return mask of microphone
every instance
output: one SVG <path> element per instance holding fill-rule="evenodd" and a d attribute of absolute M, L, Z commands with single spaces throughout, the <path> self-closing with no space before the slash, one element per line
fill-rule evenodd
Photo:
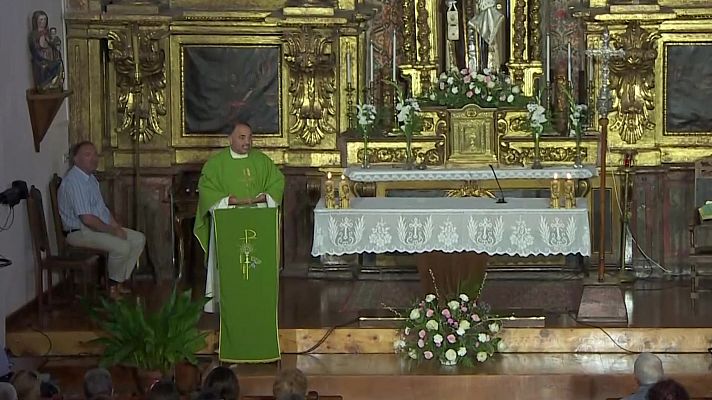
<path fill-rule="evenodd" d="M 492 171 L 497 184 L 500 192 L 500 197 L 496 202 L 496 203 L 501 204 L 507 203 L 506 199 L 505 201 L 504 193 L 502 189 L 499 181 L 495 171 L 491 163 L 489 166 L 490 167 Z"/>

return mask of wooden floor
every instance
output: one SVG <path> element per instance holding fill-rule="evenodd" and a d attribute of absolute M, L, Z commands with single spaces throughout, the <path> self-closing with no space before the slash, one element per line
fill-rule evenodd
<path fill-rule="evenodd" d="M 546 316 L 546 326 L 539 328 L 509 328 L 502 333 L 507 349 L 489 362 L 474 369 L 443 367 L 431 364 L 413 365 L 391 353 L 396 332 L 392 326 L 365 328 L 356 321 L 359 314 L 371 312 L 375 309 L 407 307 L 420 293 L 419 282 L 409 278 L 395 280 L 385 276 L 362 280 L 282 278 L 279 311 L 280 337 L 283 353 L 282 366 L 296 366 L 308 374 L 310 389 L 325 394 L 338 394 L 347 399 L 456 399 L 467 393 L 477 398 L 510 399 L 601 399 L 624 396 L 635 389 L 632 374 L 635 352 L 652 351 L 661 355 L 667 375 L 679 380 L 697 397 L 712 396 L 712 356 L 707 350 L 712 344 L 712 293 L 703 293 L 693 303 L 688 280 L 645 280 L 623 288 L 629 319 L 628 326 L 598 327 L 576 323 L 575 315 L 582 288 L 581 280 L 577 276 L 561 275 L 538 279 L 511 279 L 491 273 L 482 296 L 496 309 L 535 308 Z M 42 369 L 64 382 L 77 381 L 85 369 L 95 364 L 100 350 L 87 344 L 97 333 L 79 304 L 74 303 L 59 307 L 41 322 L 31 309 L 13 316 L 8 322 L 7 343 L 14 354 L 46 362 Z M 236 366 L 244 394 L 269 395 L 277 364 Z M 214 364 L 218 324 L 216 316 L 204 315 L 199 326 L 209 333 L 209 346 L 202 351 L 203 363 Z M 156 286 L 144 282 L 137 291 L 150 307 L 158 307 L 170 290 L 170 284 Z M 338 324 L 322 344 L 309 354 L 297 354 L 312 347 Z M 114 376 L 125 376 L 126 372 L 118 369 Z"/>

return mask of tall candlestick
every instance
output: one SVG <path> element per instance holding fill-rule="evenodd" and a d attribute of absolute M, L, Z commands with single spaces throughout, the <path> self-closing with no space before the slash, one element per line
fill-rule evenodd
<path fill-rule="evenodd" d="M 569 42 L 567 52 L 567 78 L 570 85 L 572 81 L 572 52 L 571 45 Z"/>
<path fill-rule="evenodd" d="M 550 208 L 559 208 L 560 190 L 560 183 L 558 179 L 558 174 L 554 173 L 554 178 L 551 183 L 550 192 Z"/>
<path fill-rule="evenodd" d="M 351 85 L 352 81 L 352 77 L 351 75 L 352 71 L 351 60 L 351 55 L 350 51 L 347 51 L 346 56 L 346 64 L 347 70 L 346 75 L 347 73 L 347 84 Z"/>
<path fill-rule="evenodd" d="M 373 42 L 370 42 L 369 45 L 369 84 L 373 82 L 374 80 L 374 47 Z"/>
<path fill-rule="evenodd" d="M 396 63 L 396 57 L 397 53 L 396 48 L 396 31 L 394 28 L 392 38 L 392 81 L 396 83 L 397 70 Z"/>
<path fill-rule="evenodd" d="M 551 63 L 551 59 L 550 38 L 550 34 L 547 33 L 546 40 L 546 81 L 548 85 L 551 82 L 550 77 Z"/>
<path fill-rule="evenodd" d="M 341 174 L 341 180 L 339 186 L 339 198 L 340 208 L 349 208 L 350 204 L 350 190 L 348 182 L 346 179 L 345 175 Z"/>

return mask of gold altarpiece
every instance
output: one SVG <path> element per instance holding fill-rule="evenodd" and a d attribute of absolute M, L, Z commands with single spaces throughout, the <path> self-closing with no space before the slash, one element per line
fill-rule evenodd
<path fill-rule="evenodd" d="M 228 144 L 225 137 L 212 133 L 191 132 L 185 119 L 186 47 L 269 47 L 277 49 L 277 97 L 272 106 L 280 119 L 277 128 L 255 134 L 255 144 L 283 166 L 288 179 L 285 213 L 296 212 L 299 217 L 285 223 L 285 240 L 290 247 L 307 247 L 311 229 L 309 213 L 318 196 L 322 170 L 337 170 L 364 157 L 362 144 L 348 135 L 352 106 L 364 98 L 368 38 L 372 17 L 381 11 L 379 2 L 358 0 L 304 1 L 294 6 L 290 2 L 271 0 L 193 0 L 125 1 L 103 7 L 99 0 L 76 0 L 68 2 L 67 25 L 67 50 L 69 86 L 75 93 L 70 99 L 70 141 L 93 140 L 100 152 L 104 180 L 118 214 L 141 225 L 141 221 L 163 214 L 170 221 L 169 191 L 195 196 L 190 184 L 176 181 L 180 175 L 195 173 L 214 150 Z M 673 133 L 664 129 L 667 44 L 682 42 L 712 43 L 712 8 L 684 8 L 677 4 L 626 6 L 591 0 L 591 8 L 574 10 L 585 25 L 587 47 L 597 46 L 604 26 L 611 30 L 615 45 L 635 55 L 612 66 L 615 111 L 611 113 L 609 165 L 619 167 L 623 153 L 634 150 L 636 164 L 654 167 L 671 163 L 687 163 L 709 152 L 712 140 L 711 132 Z M 417 161 L 427 166 L 470 165 L 530 165 L 534 145 L 524 126 L 526 111 L 513 109 L 482 109 L 470 105 L 462 110 L 426 109 L 424 132 L 413 142 Z M 402 35 L 404 55 L 399 58 L 399 74 L 415 95 L 422 94 L 444 66 L 446 47 L 442 24 L 445 7 L 439 0 L 402 0 Z M 534 94 L 536 79 L 542 76 L 542 37 L 541 0 L 510 0 L 498 6 L 507 9 L 507 64 L 514 79 L 522 85 L 525 94 Z M 542 157 L 545 164 L 570 164 L 575 160 L 574 140 L 557 134 L 542 140 Z M 400 163 L 405 157 L 403 141 L 386 137 L 372 139 L 368 156 L 372 163 Z M 582 142 L 583 163 L 596 164 L 599 140 L 593 131 Z M 159 243 L 172 232 L 171 222 L 153 228 L 154 253 L 167 254 Z M 300 250 L 286 250 L 286 262 L 307 262 L 308 253 Z M 615 243 L 619 212 L 613 209 L 611 243 Z M 595 78 L 589 91 L 596 94 L 601 83 Z M 489 140 L 470 140 L 477 133 Z M 365 189 L 363 194 L 375 193 L 375 188 Z M 135 196 L 136 181 L 141 193 Z"/>

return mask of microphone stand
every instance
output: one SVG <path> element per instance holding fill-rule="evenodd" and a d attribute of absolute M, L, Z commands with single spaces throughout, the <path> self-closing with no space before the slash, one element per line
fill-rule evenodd
<path fill-rule="evenodd" d="M 488 164 L 491 169 L 493 173 L 493 175 L 498 186 L 500 192 L 500 196 L 496 202 L 496 203 L 500 204 L 504 204 L 508 202 L 504 199 L 504 193 L 501 186 L 497 176 L 495 170 L 492 165 L 493 164 Z"/>

